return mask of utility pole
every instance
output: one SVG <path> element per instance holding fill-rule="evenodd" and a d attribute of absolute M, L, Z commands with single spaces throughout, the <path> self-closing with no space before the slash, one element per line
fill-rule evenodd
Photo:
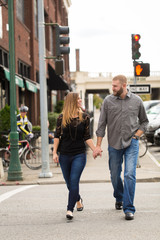
<path fill-rule="evenodd" d="M 38 27 L 39 47 L 39 69 L 40 89 L 40 102 L 41 130 L 41 139 L 42 159 L 42 171 L 39 176 L 41 178 L 49 178 L 53 176 L 51 172 L 50 173 L 49 162 L 49 152 L 48 133 L 48 123 L 47 125 L 48 117 L 48 113 L 47 94 L 46 75 L 46 71 L 45 52 L 45 36 L 44 25 L 45 27 L 44 20 L 44 5 L 43 0 L 39 0 L 37 1 L 38 5 Z"/>
<path fill-rule="evenodd" d="M 15 52 L 14 33 L 14 15 L 13 17 L 14 11 L 13 5 L 14 1 L 13 0 L 9 0 L 8 3 L 8 12 L 9 32 L 9 59 L 10 79 L 10 115 L 11 129 L 10 136 L 11 154 L 10 163 L 8 173 L 8 180 L 11 181 L 22 180 L 22 175 L 18 152 L 19 147 L 18 146 L 19 135 L 17 131 L 17 116 L 16 97 L 16 93 L 15 74 Z"/>

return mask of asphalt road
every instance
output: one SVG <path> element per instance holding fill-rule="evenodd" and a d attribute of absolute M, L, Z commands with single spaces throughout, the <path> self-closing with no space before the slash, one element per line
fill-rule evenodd
<path fill-rule="evenodd" d="M 114 209 L 114 200 L 112 196 L 112 188 L 111 183 L 81 184 L 80 188 L 84 203 L 84 212 L 79 212 L 75 211 L 73 221 L 69 222 L 65 219 L 67 199 L 67 190 L 65 184 L 45 185 L 15 186 L 0 186 L 0 239 L 11 240 L 37 240 L 41 239 L 50 240 L 100 240 L 104 239 L 115 240 L 156 240 L 160 239 L 160 182 L 154 183 L 137 183 L 136 191 L 135 204 L 137 210 L 133 221 L 125 221 L 123 212 Z"/>

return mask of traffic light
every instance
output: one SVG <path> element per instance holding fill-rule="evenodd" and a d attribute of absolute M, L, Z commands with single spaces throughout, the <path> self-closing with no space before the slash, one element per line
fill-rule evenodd
<path fill-rule="evenodd" d="M 134 65 L 134 75 L 138 77 L 145 77 L 150 76 L 150 64 L 146 63 L 141 63 L 135 62 Z"/>
<path fill-rule="evenodd" d="M 62 55 L 63 54 L 69 54 L 70 52 L 70 48 L 67 46 L 62 46 L 65 45 L 69 44 L 69 42 L 70 40 L 68 36 L 62 36 L 65 35 L 69 34 L 69 27 L 67 26 L 62 26 L 56 25 L 55 27 L 55 31 L 56 37 L 55 35 L 56 45 L 56 56 L 58 57 Z"/>
<path fill-rule="evenodd" d="M 139 43 L 139 39 L 142 37 L 138 34 L 133 34 L 131 35 L 132 39 L 132 58 L 133 60 L 138 59 L 140 58 L 141 54 L 139 51 L 139 49 L 141 46 Z"/>

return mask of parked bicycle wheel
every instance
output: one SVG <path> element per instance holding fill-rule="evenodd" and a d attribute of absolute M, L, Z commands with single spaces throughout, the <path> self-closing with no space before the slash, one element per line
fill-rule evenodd
<path fill-rule="evenodd" d="M 139 146 L 139 156 L 140 158 L 144 156 L 146 153 L 148 149 L 147 139 L 146 139 L 145 135 L 143 135 L 140 137 Z"/>
<path fill-rule="evenodd" d="M 41 164 L 41 149 L 38 147 L 32 147 L 32 148 L 27 150 L 25 154 L 24 161 L 27 167 L 33 170 L 35 170 L 40 169 L 42 165 Z"/>

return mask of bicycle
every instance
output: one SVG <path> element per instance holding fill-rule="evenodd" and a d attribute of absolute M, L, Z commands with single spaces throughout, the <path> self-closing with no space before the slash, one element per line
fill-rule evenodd
<path fill-rule="evenodd" d="M 33 147 L 30 143 L 31 139 L 27 138 L 29 139 L 19 141 L 20 146 L 21 146 L 18 151 L 19 155 L 19 159 L 22 164 L 24 159 L 24 161 L 25 165 L 29 168 L 33 170 L 37 170 L 41 168 L 42 167 L 41 160 L 41 148 L 36 146 Z M 0 148 L 1 155 L 2 159 L 3 166 L 5 169 L 6 170 L 8 169 L 10 161 L 10 154 L 11 156 L 10 147 L 10 142 L 9 145 L 5 148 Z"/>
<path fill-rule="evenodd" d="M 144 133 L 140 138 L 139 145 L 139 156 L 140 158 L 144 156 L 147 152 L 148 148 L 147 139 Z"/>

